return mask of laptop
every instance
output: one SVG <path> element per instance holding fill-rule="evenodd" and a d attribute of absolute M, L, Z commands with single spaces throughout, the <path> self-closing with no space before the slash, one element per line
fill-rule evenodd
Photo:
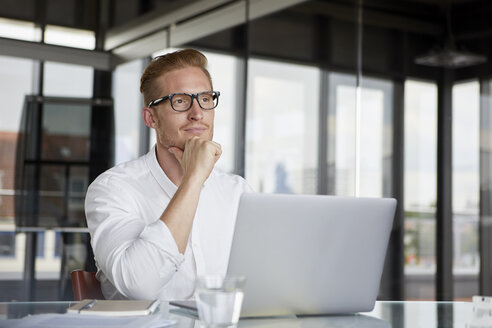
<path fill-rule="evenodd" d="M 389 238 L 396 208 L 396 200 L 388 198 L 363 198 L 315 195 L 295 195 L 246 193 L 241 197 L 229 261 L 227 274 L 246 276 L 241 317 L 336 314 L 367 312 L 373 310 L 378 293 Z M 175 301 L 173 305 L 193 307 L 190 303 Z"/>

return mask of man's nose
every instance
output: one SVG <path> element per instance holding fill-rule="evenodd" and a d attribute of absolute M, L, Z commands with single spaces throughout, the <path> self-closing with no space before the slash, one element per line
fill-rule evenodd
<path fill-rule="evenodd" d="M 192 105 L 188 112 L 188 116 L 190 120 L 201 120 L 203 117 L 203 109 L 199 106 L 198 99 L 194 98 L 192 100 Z"/>

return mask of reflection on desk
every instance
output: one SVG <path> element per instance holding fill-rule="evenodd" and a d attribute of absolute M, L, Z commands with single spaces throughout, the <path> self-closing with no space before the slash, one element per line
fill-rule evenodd
<path fill-rule="evenodd" d="M 411 328 L 420 327 L 463 328 L 472 318 L 472 303 L 464 302 L 377 302 L 373 311 L 354 315 L 338 316 L 317 316 L 274 318 L 242 319 L 239 323 L 239 327 L 253 327 L 257 328 L 268 327 L 297 328 L 297 327 L 308 328 L 333 327 L 338 328 L 352 327 L 375 328 Z M 64 313 L 73 302 L 12 302 L 8 303 L 0 303 L 0 327 L 8 327 L 9 319 L 20 318 L 31 314 L 44 313 Z M 170 307 L 167 303 L 163 302 L 158 314 L 163 318 L 177 321 L 175 327 L 182 328 L 196 328 L 200 327 L 198 320 L 178 313 L 174 307 Z"/>
<path fill-rule="evenodd" d="M 301 328 L 309 327 L 310 328 L 324 328 L 328 327 L 333 328 L 350 328 L 354 327 L 375 328 L 391 328 L 391 325 L 387 322 L 383 320 L 365 315 L 357 314 L 359 315 L 330 316 L 302 317 L 304 318 L 290 319 L 287 318 L 283 319 L 246 319 L 241 322 L 240 327 L 257 327 L 259 328 L 266 327 Z"/>
<path fill-rule="evenodd" d="M 336 328 L 356 327 L 377 328 L 391 328 L 391 325 L 387 321 L 366 315 L 362 314 L 351 314 L 347 315 L 314 316 L 305 316 L 303 317 L 289 316 L 273 318 L 252 318 L 242 319 L 241 322 L 240 327 L 271 327 L 296 328 L 307 327 L 318 328 L 325 327 Z M 169 310 L 169 314 L 172 316 L 173 320 L 185 321 L 183 317 L 191 319 L 192 320 L 188 320 L 190 327 L 199 327 L 199 323 L 197 319 L 196 312 L 181 308 L 171 308 Z"/>

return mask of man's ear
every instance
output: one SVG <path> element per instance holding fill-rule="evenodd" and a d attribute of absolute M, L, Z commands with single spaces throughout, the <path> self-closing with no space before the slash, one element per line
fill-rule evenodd
<path fill-rule="evenodd" d="M 156 125 L 156 121 L 154 118 L 154 114 L 152 109 L 147 107 L 144 107 L 142 110 L 142 115 L 144 123 L 149 127 L 154 129 Z"/>

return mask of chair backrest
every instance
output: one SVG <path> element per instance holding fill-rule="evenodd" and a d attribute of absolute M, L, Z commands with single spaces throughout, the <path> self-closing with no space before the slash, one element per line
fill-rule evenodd
<path fill-rule="evenodd" d="M 96 272 L 91 272 L 80 270 L 75 270 L 71 272 L 72 285 L 74 297 L 74 301 L 80 301 L 84 299 L 104 299 L 101 289 L 100 282 L 96 278 Z"/>

